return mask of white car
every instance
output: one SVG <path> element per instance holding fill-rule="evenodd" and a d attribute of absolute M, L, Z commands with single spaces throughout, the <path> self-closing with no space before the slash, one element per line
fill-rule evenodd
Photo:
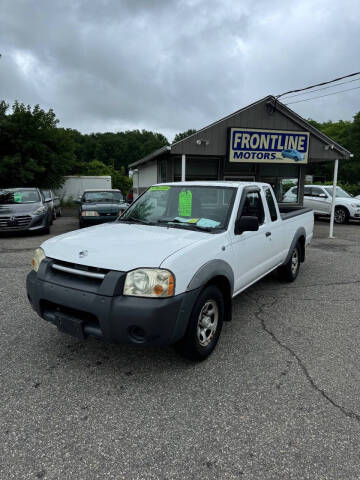
<path fill-rule="evenodd" d="M 333 186 L 309 185 L 305 185 L 304 190 L 304 207 L 313 208 L 315 215 L 322 216 L 330 216 L 331 211 Z M 360 220 L 360 201 L 359 197 L 353 197 L 340 187 L 338 185 L 336 189 L 335 209 L 334 222 L 340 224 L 347 223 L 351 219 L 356 219 Z M 283 201 L 288 202 L 292 202 L 297 201 L 297 187 L 291 187 L 286 193 L 283 198 Z"/>
<path fill-rule="evenodd" d="M 282 213 L 279 209 L 273 192 L 269 184 L 237 182 L 178 182 L 152 186 L 133 203 L 117 221 L 67 233 L 46 241 L 35 251 L 32 270 L 27 277 L 27 294 L 32 307 L 42 318 L 56 325 L 59 330 L 83 339 L 90 335 L 108 341 L 144 345 L 165 345 L 174 344 L 183 355 L 196 359 L 203 359 L 211 353 L 219 338 L 223 322 L 231 319 L 231 299 L 276 268 L 285 281 L 294 281 L 305 258 L 305 247 L 312 239 L 314 218 L 311 209 L 297 209 Z"/>

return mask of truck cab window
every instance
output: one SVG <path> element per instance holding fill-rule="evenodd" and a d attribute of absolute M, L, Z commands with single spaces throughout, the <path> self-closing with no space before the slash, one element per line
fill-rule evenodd
<path fill-rule="evenodd" d="M 270 190 L 268 187 L 263 187 L 265 195 L 269 210 L 271 219 L 271 221 L 276 221 L 278 217 L 274 199 Z M 298 187 L 293 187 L 296 188 Z"/>
<path fill-rule="evenodd" d="M 259 221 L 259 225 L 264 224 L 264 210 L 262 200 L 260 194 L 257 190 L 256 192 L 247 192 L 241 215 L 242 216 L 256 216 Z"/>

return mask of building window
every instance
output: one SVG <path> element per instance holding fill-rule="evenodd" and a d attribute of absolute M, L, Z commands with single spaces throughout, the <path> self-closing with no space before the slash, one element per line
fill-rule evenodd
<path fill-rule="evenodd" d="M 272 187 L 276 198 L 279 203 L 298 203 L 298 189 L 297 187 L 299 183 L 300 173 L 300 166 L 289 164 L 260 164 L 258 172 L 257 180 L 265 183 L 269 183 Z"/>
<path fill-rule="evenodd" d="M 160 162 L 159 171 L 159 181 L 162 182 L 166 182 L 167 180 L 167 174 L 166 176 L 167 170 L 167 161 L 166 159 L 162 159 Z"/>
<path fill-rule="evenodd" d="M 186 181 L 207 180 L 218 180 L 218 175 L 219 159 L 215 157 L 200 157 L 202 158 L 186 156 Z M 174 181 L 181 181 L 181 158 L 179 157 L 174 159 Z"/>

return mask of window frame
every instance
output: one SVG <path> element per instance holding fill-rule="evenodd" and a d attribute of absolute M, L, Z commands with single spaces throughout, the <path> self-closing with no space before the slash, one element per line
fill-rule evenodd
<path fill-rule="evenodd" d="M 241 197 L 239 205 L 237 214 L 236 219 L 240 219 L 244 206 L 247 195 L 251 193 L 258 193 L 261 202 L 263 213 L 263 222 L 260 224 L 259 222 L 259 227 L 260 227 L 265 224 L 266 217 L 265 212 L 264 203 L 262 199 L 261 191 L 259 187 L 247 186 L 249 187 L 244 187 Z M 234 232 L 235 234 L 235 229 Z"/>
<path fill-rule="evenodd" d="M 276 222 L 279 218 L 278 211 L 275 200 L 274 195 L 270 187 L 268 186 L 264 186 L 262 187 L 263 189 L 264 195 L 268 209 L 271 222 Z M 268 199 L 266 195 L 266 191 L 268 191 L 272 199 L 275 210 L 276 217 L 273 220 L 270 207 Z M 298 188 L 296 187 L 291 187 L 294 188 Z"/>

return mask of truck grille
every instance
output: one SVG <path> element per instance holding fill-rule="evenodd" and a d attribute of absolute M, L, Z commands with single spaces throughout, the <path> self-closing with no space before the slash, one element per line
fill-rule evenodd
<path fill-rule="evenodd" d="M 103 280 L 109 271 L 108 269 L 105 269 L 88 266 L 81 265 L 64 261 L 54 260 L 52 267 L 53 269 L 67 273 L 77 275 L 83 276 L 100 280 Z"/>
<path fill-rule="evenodd" d="M 28 215 L 23 215 L 25 216 L 0 216 L 0 231 L 6 231 L 19 230 L 27 228 L 30 224 L 32 219 L 32 217 Z"/>

